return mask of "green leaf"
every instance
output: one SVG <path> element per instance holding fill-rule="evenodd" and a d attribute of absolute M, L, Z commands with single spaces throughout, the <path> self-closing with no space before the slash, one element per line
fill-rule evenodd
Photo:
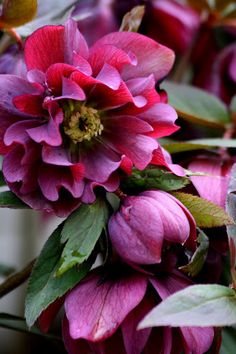
<path fill-rule="evenodd" d="M 8 276 L 15 271 L 15 268 L 11 266 L 10 266 L 0 263 L 0 276 Z"/>
<path fill-rule="evenodd" d="M 20 26 L 30 21 L 35 17 L 37 10 L 37 0 L 3 0 L 2 14 L 0 18 L 0 21 L 4 23 L 4 27 L 13 27 Z"/>
<path fill-rule="evenodd" d="M 107 200 L 111 206 L 114 212 L 115 212 L 119 209 L 120 205 L 120 199 L 116 194 L 107 192 L 106 195 Z"/>
<path fill-rule="evenodd" d="M 190 122 L 209 126 L 214 127 L 223 127 L 230 122 L 230 117 L 226 105 L 222 102 L 215 96 L 201 89 L 188 85 L 181 84 L 177 84 L 170 82 L 165 82 L 161 87 L 166 90 L 168 94 L 169 99 L 169 103 L 175 108 L 179 116 L 184 119 Z"/>
<path fill-rule="evenodd" d="M 10 191 L 3 191 L 5 192 L 0 192 L 0 207 L 13 208 L 17 209 L 21 209 L 30 208 L 30 207 L 19 199 L 15 194 Z"/>
<path fill-rule="evenodd" d="M 6 184 L 2 171 L 0 171 L 0 185 L 1 187 L 6 185 Z"/>
<path fill-rule="evenodd" d="M 184 204 L 193 216 L 195 220 L 198 227 L 208 228 L 217 227 L 233 224 L 233 219 L 225 212 L 223 208 L 211 202 L 200 197 L 185 193 L 179 192 L 173 192 L 172 194 Z"/>
<path fill-rule="evenodd" d="M 134 191 L 141 191 L 149 189 L 158 189 L 166 191 L 172 191 L 184 188 L 184 187 L 190 183 L 190 180 L 186 177 L 180 177 L 173 174 L 168 171 L 163 170 L 159 169 L 145 169 L 144 171 L 140 171 L 134 170 L 131 176 L 127 177 L 122 183 L 122 190 L 131 192 Z"/>
<path fill-rule="evenodd" d="M 234 96 L 233 97 L 230 104 L 230 110 L 232 113 L 236 113 L 236 95 Z"/>
<path fill-rule="evenodd" d="M 61 297 L 69 290 L 75 286 L 87 273 L 92 265 L 93 261 L 89 260 L 81 265 L 78 270 L 76 267 L 71 269 L 60 277 L 55 277 L 55 272 L 58 268 L 61 255 L 64 246 L 61 243 L 61 233 L 63 225 L 62 223 L 52 234 L 44 246 L 38 258 L 34 267 L 29 281 L 25 304 L 25 315 L 28 326 L 32 326 L 43 311 L 52 303 L 57 299 Z"/>
<path fill-rule="evenodd" d="M 227 328 L 223 329 L 222 336 L 222 343 L 220 351 L 220 354 L 234 354 L 236 346 L 236 328 L 234 327 L 230 328 Z"/>
<path fill-rule="evenodd" d="M 214 149 L 220 147 L 232 148 L 236 148 L 236 140 L 234 139 L 208 138 L 210 139 L 199 139 L 191 140 L 187 141 L 169 142 L 162 144 L 162 145 L 168 152 L 173 153 L 183 152 L 196 150 L 207 149 Z"/>
<path fill-rule="evenodd" d="M 232 166 L 229 184 L 227 193 L 226 210 L 228 213 L 232 218 L 234 220 L 234 224 L 232 225 L 227 226 L 227 231 L 229 243 L 230 255 L 231 275 L 232 275 L 234 286 L 236 286 L 236 194 L 235 196 L 236 188 L 236 163 Z"/>
<path fill-rule="evenodd" d="M 108 216 L 108 210 L 104 201 L 99 199 L 92 205 L 85 204 L 79 207 L 75 212 L 71 214 L 65 222 L 62 232 L 62 238 L 61 242 L 67 242 L 63 250 L 60 262 L 60 266 L 56 273 L 59 276 L 75 265 L 80 264 L 88 258 L 92 252 L 106 224 Z"/>
<path fill-rule="evenodd" d="M 50 339 L 62 341 L 61 340 L 60 338 L 50 334 L 46 334 L 41 332 L 38 328 L 34 326 L 29 329 L 24 318 L 23 318 L 9 314 L 4 313 L 0 313 L 0 327 L 19 331 L 20 332 L 26 333 L 33 334 L 40 336 L 46 337 Z"/>
<path fill-rule="evenodd" d="M 139 329 L 156 326 L 170 326 L 174 327 L 185 326 L 199 326 L 203 327 L 216 326 L 228 326 L 236 323 L 236 296 L 234 290 L 231 289 L 224 286 L 212 284 L 213 285 L 193 285 L 175 293 L 164 300 L 150 312 L 146 316 L 139 325 Z"/>
<path fill-rule="evenodd" d="M 122 31 L 137 32 L 141 24 L 143 17 L 145 13 L 145 6 L 135 6 L 131 11 L 125 14 L 122 20 L 121 26 L 119 30 Z"/>
<path fill-rule="evenodd" d="M 179 269 L 190 276 L 195 277 L 201 270 L 205 262 L 207 256 L 209 245 L 209 241 L 207 235 L 201 230 L 199 230 L 199 234 L 197 240 L 199 244 L 189 263 L 186 265 L 179 267 Z"/>

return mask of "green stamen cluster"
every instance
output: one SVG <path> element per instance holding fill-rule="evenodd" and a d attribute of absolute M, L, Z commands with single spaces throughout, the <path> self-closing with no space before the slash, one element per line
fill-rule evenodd
<path fill-rule="evenodd" d="M 101 134 L 103 130 L 103 126 L 101 122 L 99 114 L 97 110 L 91 107 L 88 107 L 80 103 L 75 105 L 70 101 L 68 105 L 64 110 L 64 122 L 63 126 L 64 132 L 69 138 L 75 144 L 85 141 L 89 141 L 93 138 Z"/>

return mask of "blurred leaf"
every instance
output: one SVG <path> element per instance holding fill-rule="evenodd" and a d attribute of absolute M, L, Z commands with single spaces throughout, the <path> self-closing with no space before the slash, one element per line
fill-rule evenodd
<path fill-rule="evenodd" d="M 230 111 L 234 113 L 236 113 L 236 95 L 234 95 L 231 101 L 230 106 Z"/>
<path fill-rule="evenodd" d="M 203 327 L 216 326 L 228 326 L 236 323 L 236 294 L 233 290 L 224 286 L 212 284 L 213 285 L 197 285 L 189 286 L 183 290 L 177 292 L 167 298 L 163 301 L 150 312 L 148 313 L 138 326 L 139 329 L 144 328 L 158 326 L 170 326 L 174 327 L 185 326 L 199 326 Z"/>
<path fill-rule="evenodd" d="M 201 270 L 205 262 L 207 256 L 209 245 L 209 241 L 207 235 L 201 230 L 199 230 L 199 234 L 197 240 L 199 244 L 199 245 L 193 255 L 190 262 L 186 265 L 179 267 L 179 269 L 190 276 L 195 277 Z"/>
<path fill-rule="evenodd" d="M 0 17 L 0 22 L 4 22 L 4 28 L 7 27 L 17 27 L 22 25 L 30 21 L 35 17 L 37 10 L 37 0 L 5 0 L 3 1 L 2 10 L 2 14 Z"/>
<path fill-rule="evenodd" d="M 0 313 L 0 327 L 15 330 L 26 333 L 33 334 L 49 338 L 50 339 L 57 340 L 61 340 L 60 338 L 50 334 L 46 334 L 41 332 L 40 331 L 36 326 L 30 328 L 32 329 L 29 329 L 24 318 L 23 318 L 9 314 L 4 313 Z"/>
<path fill-rule="evenodd" d="M 62 230 L 62 237 L 61 242 L 67 242 L 61 255 L 60 266 L 56 273 L 59 276 L 75 265 L 80 264 L 88 258 L 92 252 L 106 224 L 108 216 L 108 210 L 105 203 L 102 199 L 98 199 L 95 203 L 90 205 L 86 204 L 82 205 L 68 217 Z"/>
<path fill-rule="evenodd" d="M 226 206 L 226 210 L 228 213 L 232 218 L 234 220 L 234 224 L 232 225 L 227 226 L 227 231 L 229 243 L 230 255 L 231 274 L 233 281 L 235 287 L 236 285 L 236 193 L 235 195 L 236 189 L 236 163 L 232 166 L 229 184 L 227 194 Z"/>
<path fill-rule="evenodd" d="M 0 276 L 7 276 L 9 275 L 15 271 L 15 268 L 11 266 L 10 266 L 0 263 Z"/>
<path fill-rule="evenodd" d="M 175 108 L 179 116 L 187 121 L 213 127 L 223 127 L 230 122 L 230 118 L 227 109 L 226 105 L 215 96 L 201 89 L 197 88 L 193 86 L 181 84 L 177 84 L 170 82 L 165 82 L 161 87 L 166 90 L 168 94 L 169 99 L 169 103 Z"/>
<path fill-rule="evenodd" d="M 184 187 L 190 183 L 190 180 L 186 177 L 180 177 L 173 174 L 168 171 L 163 170 L 159 169 L 146 169 L 142 171 L 134 170 L 131 176 L 128 176 L 122 183 L 122 189 L 125 191 L 143 191 L 149 189 L 158 189 L 166 191 L 172 191 L 184 188 Z"/>
<path fill-rule="evenodd" d="M 222 343 L 220 351 L 220 354 L 234 354 L 236 346 L 236 328 L 234 327 L 230 327 L 232 328 L 224 328 L 222 334 Z"/>
<path fill-rule="evenodd" d="M 28 326 L 32 326 L 43 311 L 52 303 L 57 299 L 61 297 L 69 290 L 75 286 L 88 272 L 92 265 L 93 261 L 89 260 L 81 265 L 79 268 L 74 267 L 60 277 L 55 277 L 55 272 L 58 268 L 61 255 L 64 245 L 61 244 L 61 232 L 63 227 L 62 223 L 51 235 L 44 246 L 38 258 L 34 267 L 29 281 L 25 303 L 25 315 Z"/>
<path fill-rule="evenodd" d="M 66 18 L 73 7 L 73 6 L 79 2 L 79 0 L 58 0 L 54 1 L 38 0 L 38 8 L 37 17 L 32 21 L 23 26 L 17 28 L 16 30 L 18 34 L 24 37 L 28 36 L 34 31 L 40 27 L 47 25 L 62 24 L 65 20 L 65 14 Z"/>
<path fill-rule="evenodd" d="M 3 175 L 2 171 L 0 171 L 0 186 L 5 186 L 6 184 L 6 182 Z"/>
<path fill-rule="evenodd" d="M 20 209 L 31 208 L 22 201 L 13 193 L 10 191 L 3 191 L 5 192 L 0 192 L 0 208 L 2 207 L 11 208 Z"/>
<path fill-rule="evenodd" d="M 183 203 L 193 216 L 195 220 L 198 227 L 208 228 L 217 227 L 233 224 L 233 220 L 224 210 L 224 209 L 213 203 L 200 197 L 185 193 L 179 192 L 174 192 L 171 194 L 178 199 Z"/>
<path fill-rule="evenodd" d="M 145 13 L 145 6 L 135 6 L 132 10 L 124 15 L 119 31 L 126 31 L 133 32 L 137 32 L 141 24 L 143 17 Z"/>
<path fill-rule="evenodd" d="M 236 140 L 234 139 L 209 138 L 207 139 L 198 139 L 186 141 L 180 142 L 182 141 L 174 142 L 168 142 L 161 145 L 167 150 L 167 151 L 171 153 L 175 153 L 189 151 L 205 149 L 214 149 L 219 147 L 236 148 Z"/>

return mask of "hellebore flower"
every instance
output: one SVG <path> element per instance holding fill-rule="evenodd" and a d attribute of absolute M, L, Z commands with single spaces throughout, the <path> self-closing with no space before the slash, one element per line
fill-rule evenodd
<path fill-rule="evenodd" d="M 150 0 L 151 6 L 150 13 L 148 14 L 146 24 L 147 29 L 146 31 L 147 35 L 156 40 L 157 40 L 173 49 L 173 50 L 179 54 L 183 54 L 188 48 L 192 42 L 193 38 L 196 34 L 199 28 L 200 24 L 200 18 L 198 14 L 191 7 L 184 5 L 177 1 L 173 0 Z"/>
<path fill-rule="evenodd" d="M 236 91 L 236 44 L 234 43 L 229 45 L 222 50 L 215 58 L 212 66 L 209 74 L 208 70 L 208 75 L 204 77 L 204 81 L 201 86 L 214 94 L 219 97 L 225 102 L 229 104 Z"/>
<path fill-rule="evenodd" d="M 63 325 L 63 336 L 65 345 L 69 354 L 87 354 L 91 353 L 106 354 L 114 353 L 125 354 L 170 354 L 175 347 L 175 354 L 183 352 L 195 354 L 204 354 L 209 348 L 215 335 L 212 328 L 185 327 L 174 330 L 168 327 L 162 328 L 149 328 L 137 332 L 137 325 L 147 313 L 162 299 L 179 290 L 191 285 L 190 281 L 178 272 L 162 275 L 161 278 L 132 272 L 127 268 L 125 273 L 114 276 L 114 268 L 109 277 L 96 271 L 88 276 L 66 296 L 65 303 L 66 316 Z"/>
<path fill-rule="evenodd" d="M 111 32 L 118 30 L 118 25 L 114 16 L 112 9 L 112 0 L 89 0 L 78 3 L 72 13 L 72 17 L 76 19 L 81 32 L 85 36 L 86 40 L 89 45 L 93 44 L 96 40 L 105 35 Z"/>
<path fill-rule="evenodd" d="M 161 100 L 161 96 L 155 91 L 155 83 L 167 75 L 173 64 L 174 55 L 171 50 L 140 34 L 124 32 L 112 33 L 100 39 L 89 49 L 84 38 L 78 30 L 76 22 L 70 19 L 64 26 L 46 26 L 37 30 L 26 40 L 24 52 L 27 69 L 27 80 L 13 75 L 0 75 L 0 139 L 1 153 L 5 155 L 3 161 L 3 174 L 11 190 L 34 209 L 53 211 L 60 216 L 66 216 L 78 206 L 81 201 L 90 203 L 95 200 L 94 187 L 101 186 L 112 192 L 119 186 L 119 177 L 117 171 L 126 157 L 137 169 L 143 169 L 152 161 L 153 152 L 159 147 L 156 138 L 173 133 L 179 128 L 173 123 L 177 117 L 175 110 Z"/>
<path fill-rule="evenodd" d="M 211 156 L 209 159 L 209 156 L 200 156 L 192 160 L 188 167 L 191 171 L 196 172 L 201 172 L 207 174 L 202 176 L 192 176 L 191 180 L 194 186 L 201 197 L 210 201 L 224 208 L 225 208 L 227 193 L 228 183 L 229 185 L 230 172 L 233 164 L 233 160 L 224 160 L 219 156 Z"/>
<path fill-rule="evenodd" d="M 138 264 L 152 264 L 161 262 L 162 247 L 164 240 L 171 242 L 184 244 L 189 238 L 189 242 L 193 248 L 196 236 L 196 225 L 192 216 L 182 203 L 169 194 L 163 191 L 156 191 L 146 191 L 136 196 L 128 196 L 123 201 L 120 209 L 109 219 L 109 230 L 110 238 L 114 247 L 120 256 L 124 260 Z"/>

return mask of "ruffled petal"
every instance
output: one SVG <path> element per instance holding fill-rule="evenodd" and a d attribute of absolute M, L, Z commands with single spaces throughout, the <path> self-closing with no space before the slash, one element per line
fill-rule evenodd
<path fill-rule="evenodd" d="M 123 50 L 127 53 L 133 52 L 137 59 L 137 66 L 127 64 L 123 67 L 122 72 L 122 78 L 126 80 L 134 78 L 139 77 L 149 76 L 150 74 L 154 74 L 155 80 L 158 81 L 164 78 L 169 72 L 173 64 L 174 60 L 174 52 L 168 48 L 157 43 L 151 39 L 140 34 L 131 32 L 116 32 L 107 35 L 103 37 L 95 43 L 94 48 L 99 47 L 106 45 L 112 45 L 118 48 Z"/>

